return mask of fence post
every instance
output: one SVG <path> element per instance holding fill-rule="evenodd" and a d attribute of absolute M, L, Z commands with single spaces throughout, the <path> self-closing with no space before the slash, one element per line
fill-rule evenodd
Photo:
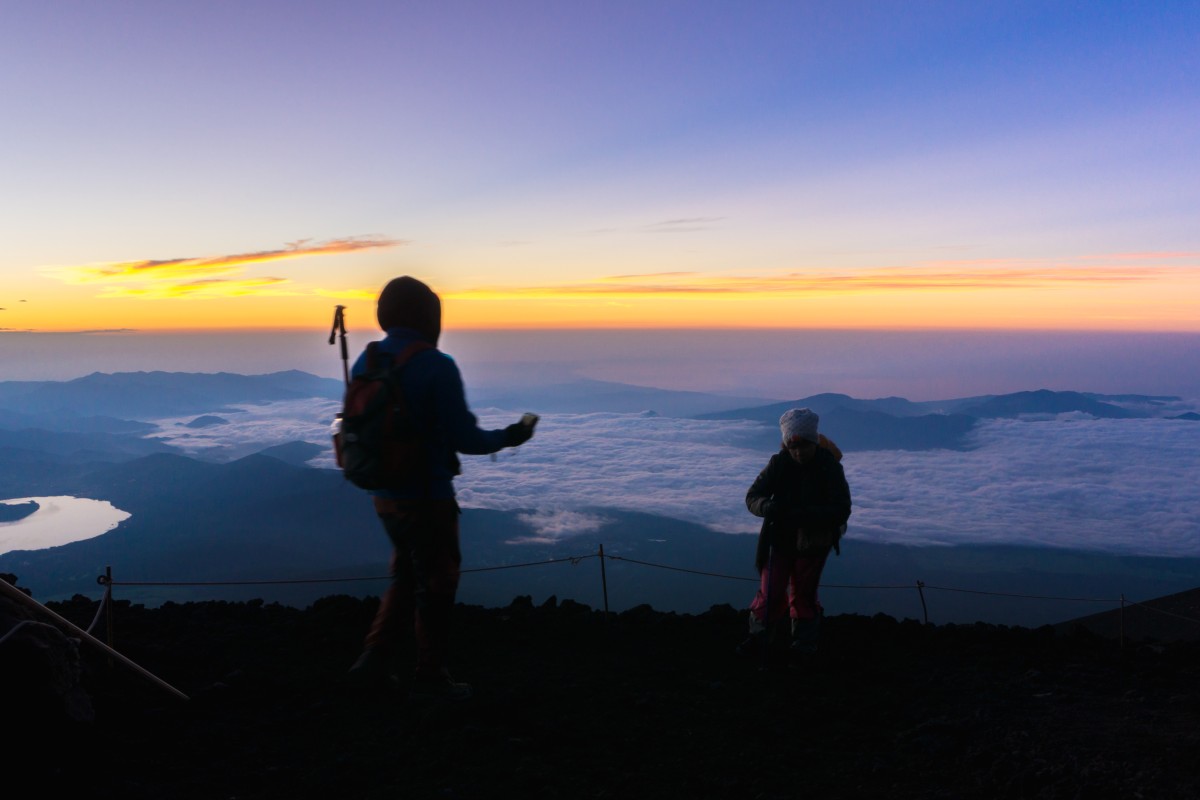
<path fill-rule="evenodd" d="M 609 618 L 609 607 L 604 548 L 602 542 L 599 546 L 599 555 L 601 571 L 605 618 L 607 622 Z"/>
<path fill-rule="evenodd" d="M 111 565 L 107 565 L 105 575 L 105 596 L 102 600 L 105 604 L 106 636 L 106 642 L 110 648 L 114 648 L 114 621 L 113 623 L 114 612 L 112 602 L 112 570 Z M 110 670 L 115 667 L 115 662 L 110 655 L 107 660 Z"/>
<path fill-rule="evenodd" d="M 1123 592 L 1120 597 L 1119 624 L 1119 638 L 1120 648 L 1124 650 L 1125 644 L 1125 637 L 1124 614 L 1126 599 Z"/>
<path fill-rule="evenodd" d="M 924 624 L 928 625 L 929 623 L 926 601 L 924 593 L 925 583 L 921 580 L 917 580 L 916 586 L 919 593 L 923 612 Z"/>

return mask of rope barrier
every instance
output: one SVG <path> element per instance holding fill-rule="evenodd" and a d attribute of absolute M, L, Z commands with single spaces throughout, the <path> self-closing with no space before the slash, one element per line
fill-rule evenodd
<path fill-rule="evenodd" d="M 98 576 L 97 583 L 104 586 L 147 587 L 173 586 L 178 587 L 215 586 L 282 585 L 313 584 L 390 580 L 392 575 L 315 579 L 294 579 L 280 580 L 262 579 L 239 581 L 117 581 L 105 576 Z M 476 573 L 520 568 L 553 564 L 568 563 L 573 566 L 585 560 L 598 557 L 597 553 L 542 561 L 474 568 L 460 570 L 460 574 Z"/>
<path fill-rule="evenodd" d="M 98 605 L 96 613 L 91 624 L 87 627 L 86 631 L 91 635 L 101 619 L 111 597 L 111 592 L 106 591 L 100 601 Z"/>
<path fill-rule="evenodd" d="M 314 584 L 382 580 L 389 580 L 391 576 L 354 577 L 319 579 L 272 580 L 262 579 L 239 581 L 182 581 L 178 582 L 162 581 L 125 581 L 105 580 L 104 576 L 100 576 L 96 581 L 102 585 L 109 586 L 142 587 L 151 587 L 174 586 L 178 587 L 195 586 L 229 586 Z"/>
<path fill-rule="evenodd" d="M 1110 603 L 1115 604 L 1119 603 L 1120 599 L 1066 597 L 1058 596 L 1031 595 L 1011 593 L 995 592 L 948 587 L 936 586 L 925 584 L 924 588 L 946 591 L 980 595 L 1020 598 L 1065 601 Z"/>
<path fill-rule="evenodd" d="M 97 578 L 99 585 L 133 587 L 287 585 L 315 584 L 390 580 L 390 575 L 313 579 L 260 579 L 237 581 L 117 581 L 102 575 Z M 922 588 L 970 594 L 1003 597 L 1077 602 L 1118 603 L 1117 599 L 1105 598 L 1056 596 L 987 591 L 923 584 Z M 613 554 L 604 554 L 602 558 L 612 561 L 620 561 L 658 569 L 724 579 L 758 583 L 761 579 L 680 567 L 641 560 Z M 597 553 L 531 562 L 464 569 L 459 574 L 478 573 L 556 564 L 576 565 L 585 560 L 602 557 Z M 880 590 L 912 590 L 914 585 L 862 584 L 823 584 L 819 588 L 832 589 Z"/>
<path fill-rule="evenodd" d="M 587 559 L 600 557 L 596 554 L 587 554 L 589 555 L 567 557 L 560 559 L 553 559 L 545 561 L 487 567 L 475 568 L 460 570 L 460 574 L 475 573 L 502 570 L 561 563 L 569 563 L 574 566 Z"/>
<path fill-rule="evenodd" d="M 882 590 L 912 590 L 915 585 L 857 585 L 835 584 L 827 584 L 821 583 L 818 588 L 859 589 Z"/>
<path fill-rule="evenodd" d="M 1173 617 L 1182 620 L 1200 624 L 1200 619 L 1183 615 L 1157 608 L 1141 603 L 1126 600 L 1125 603 L 1131 606 L 1137 606 L 1167 616 Z"/>
<path fill-rule="evenodd" d="M 9 638 L 14 635 L 17 631 L 26 626 L 35 627 L 41 627 L 48 628 L 55 631 L 59 631 L 58 627 L 53 625 L 32 620 L 23 620 L 18 623 L 0 638 L 0 646 Z"/>
<path fill-rule="evenodd" d="M 624 561 L 631 563 L 673 571 L 734 580 L 759 582 L 759 578 L 754 578 L 702 571 L 647 562 L 615 555 L 608 554 L 604 557 L 609 560 Z"/>
<path fill-rule="evenodd" d="M 539 561 L 471 568 L 460 570 L 460 574 L 480 573 L 558 564 L 576 565 L 588 559 L 599 558 L 607 608 L 607 582 L 603 572 L 604 561 L 620 561 L 656 569 L 728 580 L 759 583 L 760 578 L 736 575 L 676 566 L 605 553 L 601 545 L 597 553 L 569 556 Z M 113 586 L 140 587 L 179 587 L 275 585 L 292 585 L 391 580 L 389 575 L 311 579 L 221 581 L 115 581 L 108 575 L 97 577 L 98 583 L 109 588 Z M 1125 603 L 1123 599 L 1028 594 L 979 590 L 926 584 L 922 581 L 916 581 L 915 588 L 921 595 L 922 606 L 925 607 L 924 589 L 985 596 L 1065 602 L 1080 602 L 1112 604 Z M 823 584 L 819 588 L 826 589 L 873 590 L 914 590 L 914 584 Z M 1200 620 L 1166 611 L 1128 600 L 1128 605 L 1137 605 L 1158 613 L 1199 624 Z M 97 624 L 111 596 L 107 592 L 92 627 Z M 928 610 L 924 616 L 928 623 Z"/>

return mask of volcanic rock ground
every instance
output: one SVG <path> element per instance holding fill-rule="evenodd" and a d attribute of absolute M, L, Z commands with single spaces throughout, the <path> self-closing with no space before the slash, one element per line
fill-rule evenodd
<path fill-rule="evenodd" d="M 9 708 L 5 778 L 7 797 L 77 792 L 91 798 L 674 798 L 886 797 L 891 798 L 1200 798 L 1200 659 L 1196 643 L 1126 646 L 1089 634 L 988 626 L 928 626 L 886 617 L 832 616 L 825 621 L 821 653 L 797 669 L 768 669 L 733 654 L 744 628 L 743 613 L 723 605 L 701 615 L 674 615 L 640 607 L 613 617 L 566 600 L 537 606 L 520 597 L 508 609 L 457 608 L 453 661 L 455 676 L 475 685 L 476 698 L 461 704 L 409 700 L 404 692 L 356 694 L 343 681 L 377 602 L 333 595 L 304 610 L 256 602 L 168 604 L 155 610 L 118 602 L 114 629 L 118 649 L 192 697 L 185 703 L 85 650 L 84 681 L 95 706 L 95 720 L 74 723 L 45 707 L 33 715 Z M 79 598 L 53 607 L 85 626 L 95 614 L 95 603 Z"/>

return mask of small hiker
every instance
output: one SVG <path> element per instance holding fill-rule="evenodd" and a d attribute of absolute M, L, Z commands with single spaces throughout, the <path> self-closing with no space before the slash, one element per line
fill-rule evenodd
<path fill-rule="evenodd" d="M 520 445 L 531 438 L 536 417 L 530 415 L 504 429 L 482 430 L 467 405 L 461 375 L 453 359 L 435 348 L 441 331 L 441 301 L 422 281 L 406 276 L 389 281 L 377 300 L 377 321 L 387 335 L 361 355 L 350 372 L 352 379 L 380 366 L 370 361 L 382 361 L 385 368 L 398 358 L 403 362 L 400 383 L 408 415 L 418 429 L 425 462 L 413 477 L 371 492 L 375 509 L 394 548 L 391 563 L 392 579 L 366 637 L 362 654 L 351 669 L 351 681 L 366 686 L 398 685 L 399 681 L 392 668 L 397 641 L 411 625 L 415 634 L 417 658 L 412 693 L 455 699 L 470 698 L 471 686 L 453 680 L 446 666 L 452 611 L 460 575 L 459 514 L 452 479 L 461 471 L 457 453 L 483 455 Z"/>
<path fill-rule="evenodd" d="M 850 491 L 840 462 L 842 454 L 834 443 L 818 432 L 819 416 L 807 407 L 788 410 L 780 419 L 782 446 L 752 484 L 745 498 L 749 512 L 764 519 L 758 541 L 755 565 L 760 574 L 760 586 L 750 607 L 748 638 L 738 648 L 742 654 L 759 653 L 773 645 L 772 629 L 777 630 L 790 615 L 791 625 L 790 655 L 800 657 L 815 653 L 822 610 L 817 594 L 821 574 L 830 550 L 837 549 L 851 511 Z"/>

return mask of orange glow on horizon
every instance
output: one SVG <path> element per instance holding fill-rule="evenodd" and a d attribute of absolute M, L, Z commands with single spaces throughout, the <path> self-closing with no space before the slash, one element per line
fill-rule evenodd
<path fill-rule="evenodd" d="M 917 266 L 834 271 L 806 270 L 718 275 L 691 271 L 665 271 L 615 275 L 557 284 L 462 287 L 427 281 L 443 297 L 445 329 L 685 329 L 689 328 L 826 329 L 976 329 L 1200 332 L 1200 253 L 1145 253 L 1079 257 L 1066 264 L 1045 259 L 940 261 Z M 2 330 L 78 331 L 83 330 L 305 330 L 330 324 L 334 304 L 346 305 L 348 325 L 373 330 L 377 288 L 326 289 L 279 277 L 171 275 L 168 279 L 134 283 L 67 284 L 27 305 L 11 305 L 0 317 Z"/>

